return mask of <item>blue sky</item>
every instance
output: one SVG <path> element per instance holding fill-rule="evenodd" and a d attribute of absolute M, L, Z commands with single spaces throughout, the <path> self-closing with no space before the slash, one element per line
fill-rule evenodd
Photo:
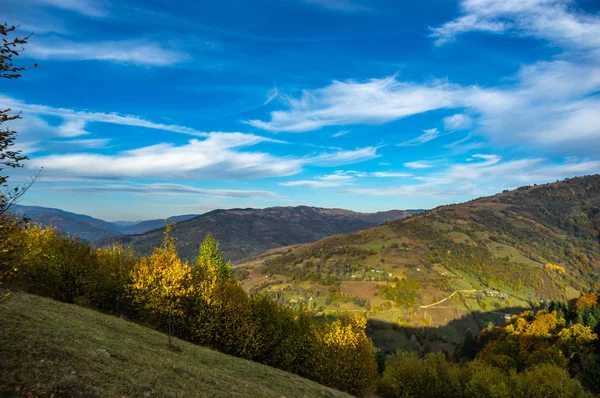
<path fill-rule="evenodd" d="M 19 146 L 30 158 L 26 168 L 11 175 L 13 182 L 24 181 L 41 166 L 44 171 L 22 204 L 56 207 L 111 220 L 137 220 L 208 211 L 216 208 L 309 205 L 367 211 L 428 207 L 459 202 L 523 185 L 600 172 L 600 7 L 595 0 L 446 0 L 413 2 L 392 0 L 243 0 L 195 1 L 137 0 L 4 0 L 3 13 L 8 24 L 20 24 L 20 34 L 34 33 L 21 59 L 24 64 L 40 63 L 20 80 L 1 82 L 0 105 L 21 111 L 23 118 L 9 126 L 19 132 Z"/>

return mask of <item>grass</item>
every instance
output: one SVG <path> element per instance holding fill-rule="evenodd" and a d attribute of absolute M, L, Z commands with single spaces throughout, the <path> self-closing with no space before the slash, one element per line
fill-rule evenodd
<path fill-rule="evenodd" d="M 22 293 L 14 293 L 0 305 L 0 396 L 109 397 L 149 396 L 172 397 L 341 397 L 347 395 L 294 375 L 266 366 L 222 354 L 215 351 L 175 339 L 176 350 L 168 349 L 166 335 L 119 318 L 76 306 Z"/>

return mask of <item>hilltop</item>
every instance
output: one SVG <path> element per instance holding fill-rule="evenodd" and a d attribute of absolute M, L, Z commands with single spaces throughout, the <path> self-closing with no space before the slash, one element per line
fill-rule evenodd
<path fill-rule="evenodd" d="M 0 353 L 0 396 L 56 396 L 99 397 L 107 396 L 214 397 L 245 397 L 250 396 L 273 397 L 345 397 L 349 395 L 274 368 L 230 356 L 176 339 L 175 344 L 181 352 L 166 349 L 166 335 L 128 321 L 74 305 L 22 293 L 14 293 L 0 307 Z"/>
<path fill-rule="evenodd" d="M 600 278 L 600 174 L 536 186 L 529 186 L 460 204 L 443 206 L 401 221 L 392 221 L 380 226 L 348 234 L 332 236 L 313 243 L 269 251 L 236 265 L 236 274 L 248 290 L 267 292 L 292 305 L 306 305 L 324 313 L 340 310 L 367 312 L 370 318 L 384 326 L 382 331 L 373 330 L 373 337 L 380 346 L 391 348 L 408 343 L 407 336 L 396 336 L 390 331 L 399 327 L 421 328 L 427 326 L 439 326 L 438 338 L 457 343 L 466 329 L 478 330 L 491 321 L 501 324 L 506 307 L 528 307 L 549 299 L 565 299 L 577 296 L 580 291 L 590 289 Z M 478 311 L 489 315 L 483 318 L 477 316 Z M 452 320 L 464 320 L 446 327 Z"/>
<path fill-rule="evenodd" d="M 324 237 L 336 234 L 352 232 L 382 224 L 387 221 L 405 218 L 419 212 L 415 210 L 397 210 L 375 213 L 359 213 L 341 209 L 328 209 L 304 206 L 297 207 L 275 207 L 263 209 L 241 209 L 215 210 L 191 219 L 178 222 L 173 228 L 172 233 L 176 240 L 180 256 L 191 260 L 197 256 L 199 244 L 207 233 L 213 234 L 218 241 L 226 259 L 234 261 L 274 248 L 302 243 L 313 242 Z M 164 228 L 159 228 L 143 234 L 122 236 L 114 239 L 109 239 L 96 242 L 100 246 L 116 241 L 125 244 L 131 244 L 136 251 L 142 254 L 149 254 L 155 247 L 159 246 L 163 238 Z"/>

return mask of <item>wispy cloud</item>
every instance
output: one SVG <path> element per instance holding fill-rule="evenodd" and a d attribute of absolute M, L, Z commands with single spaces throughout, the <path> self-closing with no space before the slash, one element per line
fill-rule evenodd
<path fill-rule="evenodd" d="M 386 187 L 370 188 L 357 188 L 347 189 L 348 193 L 372 196 L 419 197 L 440 197 L 447 201 L 449 196 L 465 200 L 473 197 L 493 194 L 504 189 L 513 189 L 519 186 L 537 183 L 545 183 L 559 179 L 581 175 L 592 174 L 600 172 L 600 160 L 574 160 L 556 163 L 543 158 L 530 158 L 514 159 L 504 161 L 499 155 L 474 155 L 468 162 L 460 164 L 453 164 L 441 171 L 414 178 L 419 182 Z"/>
<path fill-rule="evenodd" d="M 423 134 L 417 137 L 407 141 L 398 144 L 395 146 L 416 146 L 433 140 L 441 135 L 436 127 L 432 129 L 423 130 Z"/>
<path fill-rule="evenodd" d="M 55 186 L 42 188 L 47 191 L 62 192 L 66 193 L 87 195 L 92 194 L 103 194 L 119 192 L 122 193 L 132 193 L 137 195 L 152 196 L 156 195 L 167 196 L 203 196 L 233 198 L 261 199 L 270 198 L 278 198 L 279 196 L 272 192 L 263 190 L 239 190 L 217 189 L 209 189 L 199 188 L 187 185 L 177 184 L 157 183 L 155 184 L 111 184 L 103 185 L 65 186 Z"/>
<path fill-rule="evenodd" d="M 39 6 L 43 6 L 61 9 L 77 13 L 91 17 L 105 17 L 109 15 L 108 6 L 107 2 L 95 0 L 22 0 L 24 5 L 29 3 L 29 7 Z"/>
<path fill-rule="evenodd" d="M 358 163 L 377 158 L 380 156 L 377 152 L 378 147 L 370 147 L 358 148 L 354 150 L 344 150 L 328 153 L 323 153 L 306 159 L 306 163 L 318 166 L 330 167 Z"/>
<path fill-rule="evenodd" d="M 313 4 L 320 6 L 327 9 L 339 11 L 349 12 L 364 11 L 368 11 L 372 9 L 365 5 L 366 2 L 362 1 L 363 5 L 359 0 L 300 0 L 306 3 Z"/>
<path fill-rule="evenodd" d="M 342 130 L 338 132 L 333 134 L 331 137 L 333 138 L 337 138 L 345 135 L 351 132 L 351 130 Z"/>
<path fill-rule="evenodd" d="M 53 37 L 31 40 L 24 55 L 36 59 L 52 59 L 74 61 L 105 61 L 143 66 L 165 67 L 189 61 L 191 57 L 183 51 L 164 47 L 158 43 L 145 40 L 133 40 L 90 42 L 74 42 L 69 40 Z"/>
<path fill-rule="evenodd" d="M 428 161 L 414 161 L 412 162 L 408 162 L 404 163 L 404 166 L 411 169 L 428 169 L 433 167 L 432 163 Z"/>
<path fill-rule="evenodd" d="M 470 128 L 472 126 L 473 122 L 472 118 L 467 115 L 463 114 L 456 114 L 451 116 L 443 118 L 444 128 L 446 130 L 461 130 Z"/>
<path fill-rule="evenodd" d="M 546 40 L 570 48 L 600 48 L 600 16 L 573 10 L 571 0 L 507 0 L 503 1 L 489 0 L 461 0 L 462 15 L 454 20 L 432 29 L 431 36 L 436 39 L 436 44 L 441 45 L 453 40 L 457 36 L 464 33 L 474 31 L 484 31 L 496 33 L 507 33 L 528 36 Z"/>
<path fill-rule="evenodd" d="M 74 136 L 87 134 L 84 129 L 87 123 L 104 123 L 128 126 L 133 126 L 173 132 L 195 136 L 204 137 L 209 134 L 189 127 L 171 124 L 154 123 L 139 116 L 78 110 L 52 107 L 44 105 L 30 104 L 13 98 L 0 95 L 0 106 L 5 109 L 10 107 L 16 111 L 22 111 L 26 117 L 22 119 L 10 123 L 15 126 L 19 123 L 29 123 L 31 115 L 42 116 L 48 116 L 59 117 L 65 121 L 56 131 L 56 135 L 61 136 Z M 34 120 L 39 124 L 45 123 L 48 129 L 50 128 L 42 119 L 38 118 Z"/>
<path fill-rule="evenodd" d="M 410 177 L 413 175 L 409 173 L 397 172 L 374 172 L 369 174 L 372 176 L 378 178 L 403 178 Z"/>
<path fill-rule="evenodd" d="M 270 121 L 248 121 L 255 127 L 271 131 L 286 131 L 295 132 L 316 130 L 326 126 L 383 123 L 438 109 L 467 109 L 472 114 L 473 134 L 489 139 L 492 143 L 512 145 L 519 144 L 537 145 L 564 153 L 568 151 L 585 152 L 600 144 L 600 99 L 597 94 L 600 89 L 600 49 L 598 53 L 582 55 L 575 61 L 558 60 L 525 66 L 514 76 L 512 84 L 498 87 L 461 86 L 439 81 L 426 84 L 405 83 L 397 81 L 395 77 L 359 82 L 336 82 L 325 88 L 304 92 L 299 99 L 287 98 L 289 110 L 272 112 Z M 420 138 L 426 140 L 440 133 L 429 132 Z M 461 116 L 461 128 L 469 121 Z M 457 118 L 445 122 L 459 122 Z M 407 141 L 413 145 L 420 141 Z"/>
<path fill-rule="evenodd" d="M 277 87 L 273 87 L 275 88 L 270 89 L 267 93 L 265 101 L 263 104 L 263 106 L 269 104 L 279 96 L 279 91 Z"/>

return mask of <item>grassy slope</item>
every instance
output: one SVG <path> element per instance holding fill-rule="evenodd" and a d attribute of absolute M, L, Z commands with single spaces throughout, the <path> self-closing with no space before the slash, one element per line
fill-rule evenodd
<path fill-rule="evenodd" d="M 32 396 L 73 396 L 81 397 L 108 396 L 213 397 L 251 396 L 278 397 L 333 397 L 346 395 L 297 376 L 266 366 L 229 356 L 182 341 L 174 341 L 182 352 L 174 352 L 166 348 L 166 335 L 118 318 L 75 306 L 31 295 L 16 293 L 0 304 L 0 396 L 26 396 L 28 392 L 33 392 Z"/>
<path fill-rule="evenodd" d="M 247 289 L 275 293 L 285 302 L 314 302 L 317 309 L 323 307 L 325 311 L 346 310 L 361 312 L 366 310 L 355 299 L 368 300 L 372 309 L 387 302 L 377 291 L 380 284 L 391 284 L 394 278 L 417 280 L 422 287 L 414 304 L 370 312 L 370 317 L 389 323 L 417 327 L 428 326 L 439 327 L 463 317 L 473 311 L 499 312 L 490 316 L 503 323 L 503 307 L 527 306 L 530 299 L 568 298 L 589 287 L 600 275 L 600 174 L 539 186 L 527 187 L 458 205 L 443 206 L 412 218 L 349 234 L 329 237 L 314 243 L 271 251 L 235 266 Z M 339 290 L 343 295 L 330 296 L 334 302 L 325 301 L 331 287 L 323 283 L 325 275 L 341 283 Z M 453 322 L 455 341 L 468 327 L 475 329 L 483 326 L 467 322 Z M 449 296 L 457 289 L 466 292 L 432 308 L 421 308 Z M 566 276 L 544 268 L 547 262 L 558 264 L 566 268 Z M 344 248 L 357 248 L 370 251 L 353 255 Z M 321 273 L 321 282 L 315 280 L 314 273 Z M 398 348 L 392 342 L 387 348 Z M 479 321 L 487 323 L 487 318 Z"/>

